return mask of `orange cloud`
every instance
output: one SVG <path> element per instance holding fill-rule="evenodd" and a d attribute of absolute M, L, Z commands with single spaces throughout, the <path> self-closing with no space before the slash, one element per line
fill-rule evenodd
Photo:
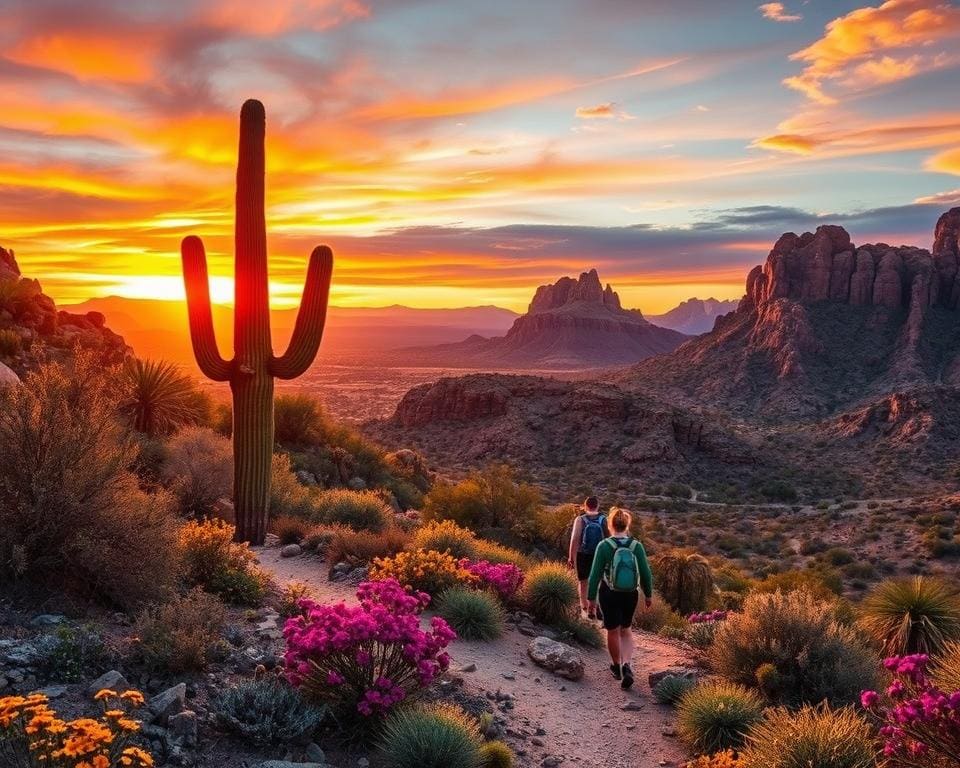
<path fill-rule="evenodd" d="M 201 17 L 200 21 L 214 26 L 227 28 L 259 36 L 270 36 L 293 29 L 325 30 L 353 20 L 370 17 L 370 7 L 360 0 L 270 0 L 256 5 L 254 12 L 249 5 L 231 0 L 218 0 Z"/>
<path fill-rule="evenodd" d="M 583 119 L 608 119 L 616 117 L 618 113 L 615 106 L 612 102 L 608 102 L 591 107 L 578 107 L 575 113 L 576 117 Z"/>
<path fill-rule="evenodd" d="M 954 148 L 940 153 L 928 159 L 925 164 L 925 168 L 929 170 L 956 175 L 960 175 L 960 148 Z"/>
<path fill-rule="evenodd" d="M 960 188 L 952 190 L 916 198 L 914 202 L 918 204 L 931 205 L 940 207 L 960 205 Z"/>
<path fill-rule="evenodd" d="M 802 15 L 787 13 L 784 4 L 779 2 L 768 2 L 757 7 L 765 18 L 778 22 L 793 22 L 802 20 Z"/>
<path fill-rule="evenodd" d="M 794 134 L 777 134 L 758 139 L 752 145 L 756 147 L 805 155 L 811 154 L 820 144 L 818 140 Z"/>
<path fill-rule="evenodd" d="M 824 35 L 811 45 L 793 54 L 790 58 L 806 65 L 801 74 L 785 79 L 784 84 L 805 94 L 808 98 L 823 104 L 835 104 L 838 98 L 826 93 L 826 82 L 839 82 L 851 91 L 904 79 L 944 66 L 955 59 L 942 50 L 933 50 L 933 46 L 960 36 L 960 9 L 948 3 L 931 4 L 928 0 L 888 0 L 879 6 L 860 8 L 830 22 L 826 27 Z M 888 52 L 914 50 L 911 55 L 899 58 L 890 56 Z"/>
<path fill-rule="evenodd" d="M 106 34 L 79 34 L 64 32 L 57 32 L 33 37 L 26 37 L 4 53 L 8 58 L 22 64 L 55 70 L 69 74 L 80 80 L 107 80 L 124 83 L 134 83 L 147 81 L 154 73 L 153 56 L 156 50 L 141 39 L 119 38 Z"/>

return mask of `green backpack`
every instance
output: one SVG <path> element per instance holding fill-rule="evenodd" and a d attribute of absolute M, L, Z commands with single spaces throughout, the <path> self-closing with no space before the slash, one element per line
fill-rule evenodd
<path fill-rule="evenodd" d="M 606 572 L 605 581 L 611 590 L 619 592 L 632 592 L 637 590 L 639 586 L 639 568 L 634 552 L 638 542 L 632 538 L 628 544 L 621 543 L 613 537 L 607 540 L 614 549 L 614 553 Z"/>

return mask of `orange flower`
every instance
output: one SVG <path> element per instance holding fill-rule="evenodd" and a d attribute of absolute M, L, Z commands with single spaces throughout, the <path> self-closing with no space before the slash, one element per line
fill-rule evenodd
<path fill-rule="evenodd" d="M 135 706 L 139 706 L 143 705 L 145 700 L 143 695 L 140 691 L 134 690 L 127 690 L 119 697 L 123 700 L 129 701 Z"/>
<path fill-rule="evenodd" d="M 109 698 L 115 698 L 119 695 L 115 691 L 108 689 L 101 689 L 94 697 L 95 700 L 103 700 Z"/>

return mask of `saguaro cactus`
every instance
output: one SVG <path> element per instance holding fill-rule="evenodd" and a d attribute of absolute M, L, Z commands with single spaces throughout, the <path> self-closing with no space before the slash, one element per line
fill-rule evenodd
<path fill-rule="evenodd" d="M 236 189 L 234 359 L 222 359 L 217 346 L 212 319 L 206 258 L 202 240 L 192 235 L 182 241 L 182 261 L 187 296 L 192 344 L 200 370 L 212 381 L 229 381 L 233 399 L 234 492 L 237 540 L 260 544 L 265 539 L 270 490 L 271 461 L 274 442 L 273 396 L 275 378 L 290 379 L 303 375 L 315 357 L 324 331 L 333 262 L 331 249 L 321 245 L 312 252 L 298 316 L 287 352 L 278 357 L 272 354 L 270 326 L 264 200 L 265 163 L 264 158 L 265 112 L 260 101 L 248 100 L 242 105 Z"/>

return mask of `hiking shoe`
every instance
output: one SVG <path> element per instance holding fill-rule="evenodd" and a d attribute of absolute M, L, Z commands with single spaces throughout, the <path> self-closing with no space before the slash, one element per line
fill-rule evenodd
<path fill-rule="evenodd" d="M 621 689 L 627 690 L 632 687 L 634 680 L 634 676 L 631 668 L 629 664 L 622 664 L 622 676 Z"/>
<path fill-rule="evenodd" d="M 622 678 L 621 670 L 620 665 L 611 663 L 610 666 L 610 670 L 615 680 L 621 680 Z"/>

